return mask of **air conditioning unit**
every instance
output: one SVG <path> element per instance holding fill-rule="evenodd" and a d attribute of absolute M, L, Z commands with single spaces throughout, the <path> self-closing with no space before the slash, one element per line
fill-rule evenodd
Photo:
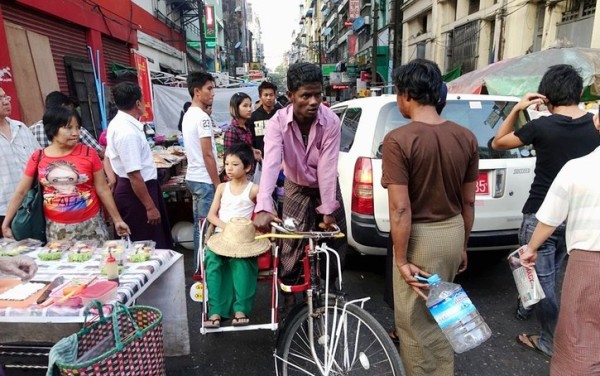
<path fill-rule="evenodd" d="M 364 24 L 366 25 L 370 25 L 371 22 L 369 21 L 371 21 L 370 16 L 365 16 L 364 19 Z"/>

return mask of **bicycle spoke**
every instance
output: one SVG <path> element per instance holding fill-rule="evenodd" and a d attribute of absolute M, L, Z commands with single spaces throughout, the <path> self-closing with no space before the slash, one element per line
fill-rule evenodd
<path fill-rule="evenodd" d="M 308 330 L 307 310 L 302 311 L 290 326 L 286 334 L 287 339 L 284 343 L 284 350 L 281 357 L 283 363 L 282 372 L 283 376 L 305 374 L 321 375 L 321 369 L 328 375 L 391 375 L 398 376 L 402 375 L 401 364 L 397 351 L 387 336 L 387 332 L 369 315 L 362 309 L 354 306 L 346 311 L 334 306 L 330 308 L 328 322 L 331 326 L 325 329 L 325 318 L 324 313 L 313 319 L 314 342 L 318 359 L 314 359 L 310 347 L 310 340 Z M 325 340 L 328 347 L 327 352 L 323 352 Z"/>

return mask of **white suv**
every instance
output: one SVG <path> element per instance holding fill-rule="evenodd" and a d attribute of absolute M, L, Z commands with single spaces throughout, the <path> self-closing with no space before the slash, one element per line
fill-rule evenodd
<path fill-rule="evenodd" d="M 522 218 L 521 209 L 527 198 L 534 174 L 535 152 L 528 146 L 505 151 L 491 150 L 490 142 L 500 125 L 519 99 L 514 97 L 448 94 L 446 106 L 441 116 L 470 129 L 478 138 L 480 159 L 474 225 L 469 241 L 469 250 L 496 250 L 516 247 L 518 243 L 518 232 Z M 341 143 L 338 169 L 340 184 L 346 212 L 348 239 L 350 245 L 361 253 L 385 255 L 390 228 L 387 191 L 381 185 L 382 168 L 381 153 L 383 138 L 388 132 L 409 122 L 398 111 L 395 94 L 351 100 L 334 105 L 331 109 L 341 118 Z M 517 124 L 518 128 L 528 121 L 527 111 L 520 114 Z"/>

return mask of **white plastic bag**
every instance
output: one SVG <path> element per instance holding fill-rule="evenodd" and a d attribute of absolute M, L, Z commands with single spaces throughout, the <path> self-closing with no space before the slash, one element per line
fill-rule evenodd
<path fill-rule="evenodd" d="M 260 162 L 256 164 L 256 166 L 253 177 L 253 183 L 258 185 L 260 182 L 261 175 L 262 171 L 262 162 L 261 164 Z"/>
<path fill-rule="evenodd" d="M 526 308 L 530 307 L 546 297 L 541 286 L 536 272 L 534 268 L 528 269 L 521 265 L 520 256 L 526 251 L 526 246 L 523 246 L 508 255 L 508 262 L 512 272 L 522 304 Z"/>

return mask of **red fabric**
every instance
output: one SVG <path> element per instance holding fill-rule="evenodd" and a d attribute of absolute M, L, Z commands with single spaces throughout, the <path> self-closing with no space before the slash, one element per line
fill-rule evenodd
<path fill-rule="evenodd" d="M 60 157 L 50 157 L 43 153 L 38 168 L 38 178 L 43 187 L 44 203 L 44 214 L 49 220 L 60 223 L 78 223 L 94 217 L 100 209 L 100 203 L 94 187 L 94 173 L 102 170 L 103 166 L 96 151 L 79 143 L 70 154 Z M 25 174 L 30 177 L 34 176 L 37 163 L 37 150 L 29 160 L 25 169 Z"/>

